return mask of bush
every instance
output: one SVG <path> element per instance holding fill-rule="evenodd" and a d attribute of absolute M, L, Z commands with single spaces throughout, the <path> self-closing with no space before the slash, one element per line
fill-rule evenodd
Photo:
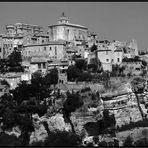
<path fill-rule="evenodd" d="M 91 81 L 92 79 L 92 75 L 87 72 L 82 73 L 80 76 L 79 74 L 78 81 L 82 82 L 85 81 Z"/>
<path fill-rule="evenodd" d="M 139 147 L 143 146 L 147 147 L 148 145 L 148 139 L 147 138 L 143 138 L 139 140 L 134 143 L 136 145 L 134 146 L 139 146 Z"/>
<path fill-rule="evenodd" d="M 35 142 L 30 146 L 61 146 L 59 147 L 64 146 L 80 146 L 82 143 L 82 139 L 77 135 L 71 132 L 65 132 L 67 131 L 60 132 L 62 131 L 56 131 L 58 132 L 54 132 L 49 135 L 44 142 L 38 141 L 40 142 Z"/>
<path fill-rule="evenodd" d="M 0 136 L 0 146 L 21 146 L 21 144 L 19 140 L 18 140 L 16 136 L 5 134 L 7 133 L 1 133 Z"/>
<path fill-rule="evenodd" d="M 81 92 L 83 93 L 89 91 L 91 91 L 91 88 L 90 87 L 86 87 L 82 89 Z"/>
<path fill-rule="evenodd" d="M 121 132 L 122 131 L 130 130 L 137 127 L 147 127 L 148 123 L 148 120 L 146 119 L 145 120 L 134 122 L 129 123 L 131 124 L 127 124 L 123 125 L 117 130 Z"/>
<path fill-rule="evenodd" d="M 133 140 L 129 135 L 125 140 L 123 144 L 123 146 L 133 146 L 132 142 L 133 144 Z"/>

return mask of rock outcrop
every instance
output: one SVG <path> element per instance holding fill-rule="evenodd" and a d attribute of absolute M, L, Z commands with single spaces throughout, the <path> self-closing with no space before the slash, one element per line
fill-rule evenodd
<path fill-rule="evenodd" d="M 71 128 L 70 125 L 65 123 L 64 120 L 63 115 L 61 114 L 56 114 L 55 116 L 49 117 L 46 116 L 40 117 L 36 114 L 34 116 L 33 114 L 34 125 L 35 131 L 33 132 L 32 133 L 30 137 L 30 144 L 34 142 L 43 141 L 45 140 L 48 135 L 48 134 L 43 124 L 43 122 L 47 122 L 49 130 L 52 132 L 56 131 L 57 130 L 64 131 L 64 130 L 68 131 L 72 129 Z"/>

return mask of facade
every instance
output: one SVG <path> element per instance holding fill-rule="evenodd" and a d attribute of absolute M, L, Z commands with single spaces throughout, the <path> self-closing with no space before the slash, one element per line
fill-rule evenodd
<path fill-rule="evenodd" d="M 30 70 L 29 68 L 30 72 L 30 73 L 34 73 L 36 71 L 40 71 L 45 74 L 47 70 L 47 61 L 48 59 L 44 57 L 32 57 L 32 58 L 30 62 Z"/>
<path fill-rule="evenodd" d="M 98 41 L 97 48 L 97 57 L 100 61 L 104 70 L 108 70 L 111 71 L 112 69 L 112 64 L 116 64 L 121 65 L 124 58 L 133 58 L 137 55 L 137 51 L 138 51 L 137 45 L 135 41 L 127 42 L 113 41 L 111 42 L 107 40 L 100 40 L 102 41 Z M 89 58 L 88 59 L 88 65 L 89 63 L 91 58 L 95 58 L 95 53 L 90 51 L 89 51 L 88 55 L 85 51 L 85 57 Z"/>
<path fill-rule="evenodd" d="M 63 84 L 67 83 L 67 70 L 69 65 L 69 61 L 67 60 L 57 60 L 51 61 L 52 60 L 48 61 L 47 67 L 47 71 L 49 71 L 54 68 L 57 68 L 58 72 L 58 78 L 59 76 L 58 83 L 61 84 L 59 83 Z"/>
<path fill-rule="evenodd" d="M 0 52 L 0 56 L 1 60 L 3 58 L 7 58 L 14 50 L 14 48 L 18 48 L 22 47 L 23 43 L 24 45 L 24 40 L 26 37 L 27 36 L 31 34 L 38 34 L 43 32 L 42 27 L 35 25 L 28 24 L 22 23 L 15 23 L 17 24 L 10 25 L 6 25 L 5 29 L 5 33 L 1 34 L 0 37 L 0 48 L 1 48 Z"/>
<path fill-rule="evenodd" d="M 122 63 L 122 66 L 126 67 L 125 68 L 124 72 L 126 76 L 128 73 L 135 75 L 140 75 L 142 72 L 142 67 L 141 69 L 142 63 L 142 61 L 140 59 L 134 60 L 131 58 L 127 58 L 129 59 L 124 59 Z"/>
<path fill-rule="evenodd" d="M 60 19 L 58 20 L 58 24 L 52 25 L 47 27 L 49 28 L 48 33 L 51 38 L 52 41 L 62 40 L 71 41 L 69 42 L 74 42 L 76 44 L 80 44 L 78 43 L 84 40 L 88 40 L 87 39 L 88 28 L 87 28 L 83 26 L 69 23 L 69 21 L 65 16 L 63 12 L 62 15 Z"/>
<path fill-rule="evenodd" d="M 113 63 L 112 58 L 112 51 L 107 49 L 108 50 L 97 50 L 97 57 L 100 61 L 102 64 L 103 70 L 104 70 L 107 71 L 105 70 L 112 71 L 112 61 Z"/>
<path fill-rule="evenodd" d="M 33 56 L 37 57 L 36 56 L 40 57 L 40 56 L 44 57 L 43 56 L 50 59 L 58 59 L 56 60 L 63 59 L 65 56 L 65 42 L 63 41 L 51 41 L 47 43 L 37 44 L 29 44 L 25 46 L 24 47 L 24 48 L 22 52 L 23 58 L 26 59 L 29 57 L 35 57 Z"/>

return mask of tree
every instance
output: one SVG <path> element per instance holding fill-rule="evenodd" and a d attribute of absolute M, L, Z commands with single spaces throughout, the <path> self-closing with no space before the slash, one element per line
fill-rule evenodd
<path fill-rule="evenodd" d="M 19 105 L 20 104 L 25 100 L 29 100 L 31 91 L 33 91 L 29 88 L 31 88 L 29 83 L 28 85 L 26 81 L 21 81 L 18 85 L 18 87 L 14 88 L 16 89 L 11 91 L 13 95 L 14 99 L 17 103 Z"/>
<path fill-rule="evenodd" d="M 35 72 L 32 76 L 32 78 L 30 88 L 31 92 L 31 96 L 36 98 L 38 101 L 39 104 L 40 100 L 42 100 L 48 97 L 49 97 L 50 92 L 49 88 L 52 83 L 51 80 L 49 83 L 48 79 L 49 80 L 47 76 L 43 77 L 42 76 L 40 72 Z M 51 74 L 49 77 L 52 79 L 52 78 Z"/>
<path fill-rule="evenodd" d="M 87 72 L 83 72 L 78 78 L 78 81 L 91 81 L 92 79 L 92 75 Z"/>
<path fill-rule="evenodd" d="M 22 66 L 21 65 L 22 59 L 21 52 L 17 50 L 15 50 L 8 56 L 7 60 L 7 64 L 6 62 L 8 69 L 9 67 L 9 71 L 23 72 L 24 70 Z"/>
<path fill-rule="evenodd" d="M 67 70 L 67 75 L 68 81 L 74 81 L 78 78 L 80 74 L 80 70 L 75 66 L 71 65 L 73 66 L 69 66 Z"/>
<path fill-rule="evenodd" d="M 148 141 L 147 138 L 142 138 L 140 139 L 134 143 L 136 147 L 137 146 L 138 147 L 139 145 L 139 147 L 143 146 L 141 147 L 146 147 L 148 145 Z"/>
<path fill-rule="evenodd" d="M 10 67 L 14 67 L 19 66 L 21 65 L 22 59 L 21 52 L 16 50 L 14 50 L 8 57 L 9 65 Z"/>
<path fill-rule="evenodd" d="M 123 144 L 123 146 L 127 147 L 126 146 L 128 147 L 133 146 L 133 140 L 129 135 L 125 140 Z"/>
<path fill-rule="evenodd" d="M 117 64 L 112 64 L 112 70 L 111 75 L 114 77 L 121 76 L 122 75 L 125 68 L 123 65 L 122 67 Z"/>
<path fill-rule="evenodd" d="M 52 84 L 54 85 L 55 88 L 55 86 L 58 82 L 58 72 L 57 68 L 54 68 L 50 71 L 51 83 Z"/>
<path fill-rule="evenodd" d="M 17 137 L 13 135 L 9 135 L 5 133 L 1 133 L 0 136 L 0 146 L 21 146 L 21 144 Z"/>
<path fill-rule="evenodd" d="M 102 74 L 102 79 L 104 83 L 104 85 L 106 89 L 110 88 L 111 84 L 110 79 L 110 73 L 108 71 L 104 71 Z"/>
<path fill-rule="evenodd" d="M 83 59 L 78 59 L 75 64 L 76 67 L 82 72 L 84 70 L 86 70 L 87 66 L 87 62 Z"/>
<path fill-rule="evenodd" d="M 0 71 L 1 73 L 5 73 L 7 70 L 6 63 L 6 59 L 0 59 Z"/>
<path fill-rule="evenodd" d="M 56 131 L 58 132 L 53 133 L 55 132 L 50 133 L 50 135 L 48 135 L 48 136 L 45 140 L 44 142 L 36 142 L 31 145 L 32 146 L 54 146 L 52 147 L 57 146 L 58 148 L 58 146 L 62 147 L 61 146 L 65 147 L 63 146 L 80 146 L 82 144 L 82 140 L 81 137 L 71 132 L 61 131 L 63 132 L 59 131 Z"/>
<path fill-rule="evenodd" d="M 2 73 L 9 72 L 23 72 L 24 70 L 25 69 L 21 66 L 22 60 L 21 52 L 17 50 L 15 50 L 5 59 L 1 59 L 0 62 L 0 70 Z"/>
<path fill-rule="evenodd" d="M 114 114 L 110 116 L 109 114 L 109 110 L 104 110 L 103 112 L 104 126 L 106 129 L 108 127 L 116 124 L 116 120 L 115 119 Z"/>
<path fill-rule="evenodd" d="M 91 48 L 90 47 L 91 52 L 96 51 L 98 47 L 96 46 L 98 45 L 93 44 Z"/>
<path fill-rule="evenodd" d="M 142 59 L 142 64 L 145 68 L 147 66 L 147 62 L 143 60 Z"/>
<path fill-rule="evenodd" d="M 71 93 L 73 94 L 67 93 L 67 98 L 64 102 L 62 110 L 63 112 L 63 117 L 66 123 L 70 123 L 72 130 L 73 133 L 75 133 L 74 125 L 73 124 L 70 118 L 71 113 L 75 111 L 75 110 L 79 108 L 83 105 L 83 101 L 81 97 L 78 93 Z"/>
<path fill-rule="evenodd" d="M 35 73 L 33 76 L 31 83 L 32 84 L 29 84 L 25 81 L 20 82 L 20 84 L 18 84 L 18 87 L 11 91 L 12 95 L 8 94 L 4 94 L 0 99 L 0 117 L 2 118 L 0 122 L 2 122 L 3 123 L 2 130 L 11 129 L 15 126 L 19 126 L 19 127 L 21 130 L 21 135 L 19 138 L 19 139 L 23 145 L 27 145 L 29 142 L 30 135 L 31 133 L 34 129 L 32 119 L 32 114 L 33 114 L 37 113 L 39 116 L 43 116 L 47 111 L 47 107 L 46 103 L 41 105 L 40 102 L 40 101 L 45 99 L 45 98 L 49 97 L 50 93 L 50 92 L 47 85 L 44 83 L 45 79 L 39 73 Z M 2 84 L 6 84 L 5 80 Z M 37 102 L 36 104 L 36 100 L 37 98 Z M 35 98 L 35 100 L 32 99 Z"/>
<path fill-rule="evenodd" d="M 94 58 L 92 58 L 89 65 L 88 64 L 88 69 L 90 69 L 91 68 L 93 72 L 102 72 L 103 70 L 101 61 L 96 57 Z"/>

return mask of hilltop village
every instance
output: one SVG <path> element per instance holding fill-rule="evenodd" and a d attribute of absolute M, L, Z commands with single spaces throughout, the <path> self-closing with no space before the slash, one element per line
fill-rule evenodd
<path fill-rule="evenodd" d="M 100 40 L 99 35 L 90 31 L 87 27 L 76 24 L 72 24 L 63 12 L 61 16 L 58 20 L 57 24 L 49 25 L 47 29 L 37 25 L 21 23 L 6 25 L 5 32 L 0 34 L 0 125 L 0 146 L 140 146 L 146 146 L 148 142 L 147 138 L 148 130 L 147 110 L 148 106 L 147 68 L 148 57 L 147 53 L 142 52 L 138 47 L 136 40 L 132 39 L 129 41 L 124 42 L 116 40 Z M 5 142 L 6 138 L 9 142 Z"/>

